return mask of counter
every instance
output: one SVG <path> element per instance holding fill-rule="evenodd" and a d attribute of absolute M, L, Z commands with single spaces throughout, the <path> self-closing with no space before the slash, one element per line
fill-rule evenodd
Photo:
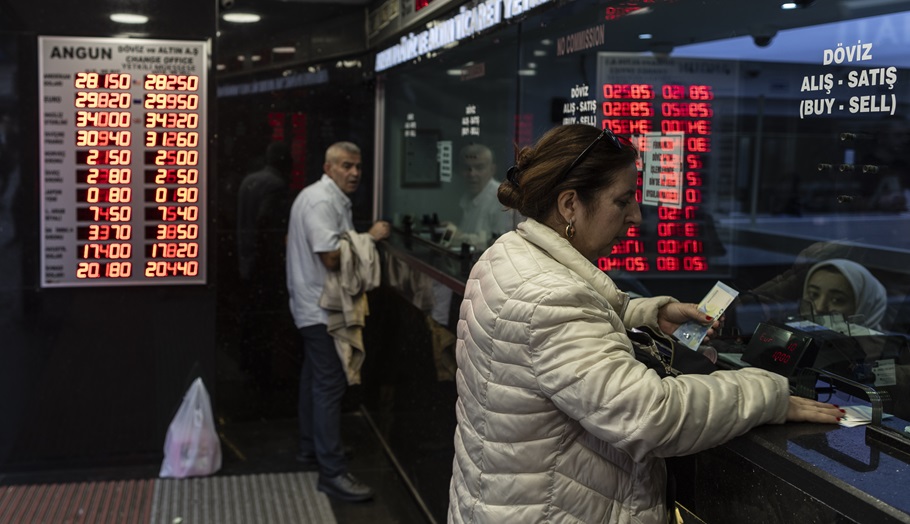
<path fill-rule="evenodd" d="M 866 442 L 866 426 L 848 427 L 788 423 L 760 427 L 724 445 L 679 460 L 685 473 L 679 476 L 678 501 L 697 518 L 709 523 L 748 522 L 775 523 L 910 523 L 910 457 Z M 408 479 L 416 497 L 424 504 L 431 522 L 444 522 L 453 452 L 452 435 L 454 428 L 454 383 L 432 377 L 431 333 L 414 333 L 421 313 L 388 289 L 380 306 L 387 314 L 382 338 L 396 341 L 394 349 L 386 349 L 388 362 L 395 360 L 397 371 L 384 371 L 377 380 L 384 382 L 376 388 L 394 401 L 383 403 L 378 395 L 367 408 L 403 475 Z M 462 295 L 474 257 L 464 257 L 416 237 L 409 238 L 399 231 L 379 245 L 382 252 Z M 899 432 L 909 423 L 893 418 L 885 422 Z"/>
<path fill-rule="evenodd" d="M 694 489 L 680 501 L 706 522 L 818 523 L 847 522 L 872 523 L 910 523 L 910 458 L 865 443 L 865 426 L 851 428 L 813 424 L 788 424 L 762 426 L 720 447 L 697 454 L 690 481 Z"/>
<path fill-rule="evenodd" d="M 433 242 L 428 238 L 417 235 L 408 235 L 399 229 L 395 228 L 388 239 L 383 240 L 379 245 L 381 250 L 405 263 L 409 268 L 425 274 L 432 279 L 451 289 L 459 295 L 463 295 L 466 281 L 473 263 L 480 254 L 472 252 L 463 257 L 461 246 L 448 248 Z"/>

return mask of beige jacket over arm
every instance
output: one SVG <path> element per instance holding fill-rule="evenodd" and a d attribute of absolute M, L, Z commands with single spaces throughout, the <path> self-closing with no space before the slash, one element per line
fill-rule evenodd
<path fill-rule="evenodd" d="M 613 282 L 549 227 L 528 219 L 489 248 L 474 266 L 468 282 L 457 328 L 457 425 L 448 519 L 451 523 L 655 523 L 666 522 L 665 495 L 666 470 L 662 457 L 689 454 L 720 444 L 762 423 L 784 422 L 788 403 L 788 380 L 760 370 L 722 371 L 712 374 L 663 379 L 634 358 L 625 328 L 642 325 L 656 326 L 658 308 L 673 299 L 662 297 L 630 300 Z"/>
<path fill-rule="evenodd" d="M 380 268 L 379 257 L 373 239 L 369 234 L 351 231 L 343 234 L 339 242 L 340 256 L 340 269 L 328 273 L 319 305 L 328 311 L 327 329 L 334 339 L 336 348 L 345 370 L 349 384 L 360 384 L 360 371 L 365 355 L 362 333 L 366 318 L 369 313 L 366 292 L 376 288 L 380 283 Z"/>

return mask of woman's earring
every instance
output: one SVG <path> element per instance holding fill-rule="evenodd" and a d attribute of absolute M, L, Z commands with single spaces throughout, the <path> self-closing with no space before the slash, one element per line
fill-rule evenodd
<path fill-rule="evenodd" d="M 565 229 L 565 235 L 567 239 L 573 239 L 576 233 L 576 230 L 574 226 L 570 220 Z"/>

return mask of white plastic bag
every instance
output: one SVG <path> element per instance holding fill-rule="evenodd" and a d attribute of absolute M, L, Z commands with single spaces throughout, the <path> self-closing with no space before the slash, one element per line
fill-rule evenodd
<path fill-rule="evenodd" d="M 159 477 L 183 478 L 194 476 L 205 476 L 220 470 L 222 457 L 219 438 L 216 431 L 209 396 L 201 378 L 197 378 L 188 390 L 179 409 L 169 427 L 164 445 L 164 458 Z"/>

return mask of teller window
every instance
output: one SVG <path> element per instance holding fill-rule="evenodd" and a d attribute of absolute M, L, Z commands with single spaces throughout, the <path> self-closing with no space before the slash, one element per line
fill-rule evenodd
<path fill-rule="evenodd" d="M 502 181 L 517 149 L 531 144 L 553 126 L 572 123 L 607 128 L 639 149 L 638 199 L 643 219 L 597 265 L 627 290 L 642 295 L 668 294 L 696 303 L 720 280 L 740 292 L 726 315 L 729 330 L 748 337 L 763 322 L 808 322 L 866 345 L 858 336 L 885 337 L 899 349 L 910 333 L 910 241 L 905 233 L 910 219 L 910 56 L 901 36 L 910 19 L 910 7 L 904 3 L 853 5 L 849 10 L 827 9 L 824 2 L 749 2 L 748 6 L 715 0 L 675 0 L 611 3 L 582 0 L 541 9 L 422 61 L 398 65 L 382 73 L 386 144 L 383 168 L 383 213 L 408 232 L 438 242 L 449 237 L 448 221 L 457 224 L 471 183 L 469 158 L 483 159 L 487 147 L 495 160 L 494 179 Z M 893 356 L 850 368 L 898 366 L 893 382 L 902 383 L 906 350 L 889 350 Z M 850 306 L 838 310 L 818 297 L 832 291 L 836 281 Z M 843 270 L 815 273 L 814 266 L 826 261 Z M 808 276 L 828 274 L 827 289 Z M 503 231 L 487 231 L 486 243 Z"/>
<path fill-rule="evenodd" d="M 440 55 L 438 64 L 431 67 L 412 68 L 386 77 L 384 86 L 386 111 L 385 154 L 383 169 L 383 212 L 398 230 L 407 232 L 459 254 L 464 244 L 479 254 L 493 239 L 515 227 L 515 215 L 503 210 L 495 197 L 495 190 L 514 161 L 513 134 L 516 102 L 515 79 L 519 72 L 514 58 L 518 37 L 516 28 L 504 30 L 494 46 L 470 43 Z"/>

